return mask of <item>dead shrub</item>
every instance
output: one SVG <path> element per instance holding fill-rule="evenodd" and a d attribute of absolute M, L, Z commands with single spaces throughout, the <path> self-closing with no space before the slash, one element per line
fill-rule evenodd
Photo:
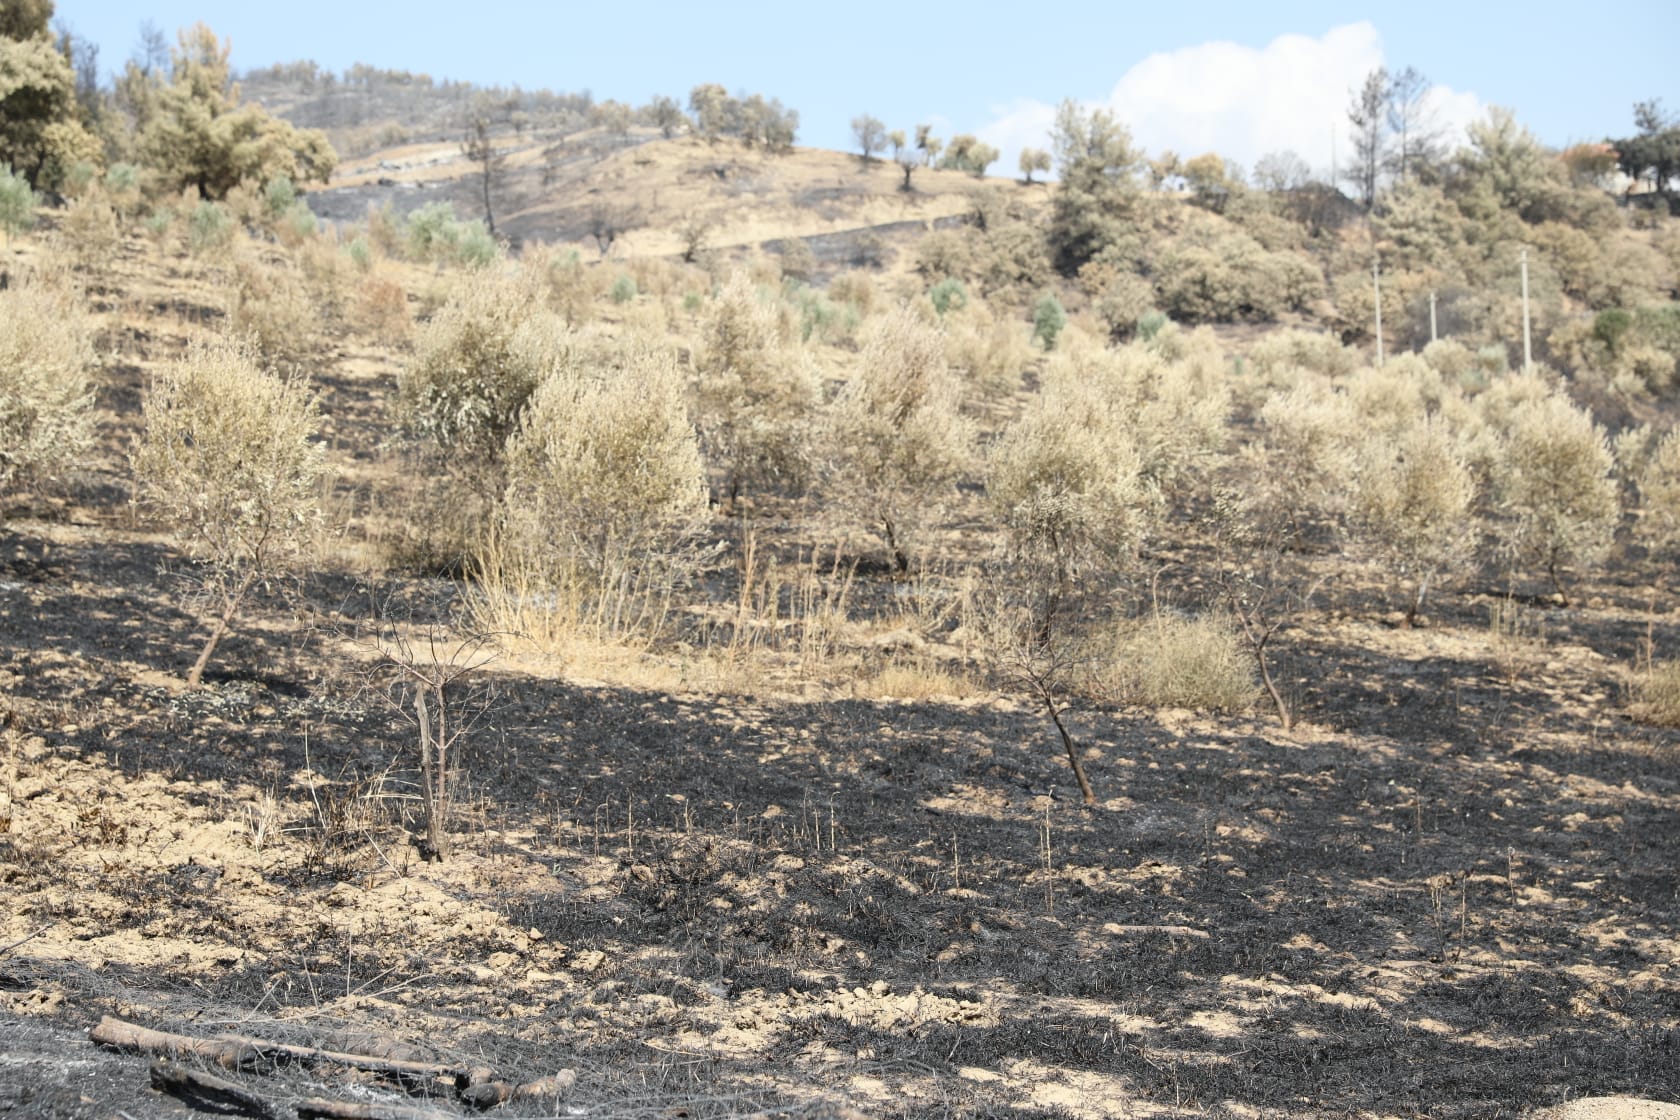
<path fill-rule="evenodd" d="M 80 295 L 71 288 L 44 283 L 37 278 L 25 277 L 0 291 L 0 496 L 25 485 L 50 479 L 74 465 L 92 444 L 94 390 L 90 375 L 94 365 L 93 324 Z"/>
<path fill-rule="evenodd" d="M 375 275 L 365 280 L 359 287 L 355 308 L 355 316 L 358 324 L 377 339 L 389 346 L 403 346 L 413 338 L 414 324 L 409 310 L 407 292 L 400 283 L 388 277 Z"/>
<path fill-rule="evenodd" d="M 595 303 L 605 295 L 606 270 L 586 264 L 576 249 L 570 250 L 551 250 L 529 255 L 523 264 L 527 270 L 541 276 L 549 305 L 571 328 L 580 326 L 591 318 Z"/>
<path fill-rule="evenodd" d="M 946 343 L 946 359 L 951 369 L 983 397 L 1000 397 L 1012 393 L 1020 386 L 1023 372 L 1032 364 L 1034 355 L 1025 331 L 1020 324 L 997 320 L 983 304 L 971 301 L 966 307 L 951 310 L 943 317 Z"/>
<path fill-rule="evenodd" d="M 68 262 L 78 271 L 97 281 L 108 273 L 121 245 L 121 234 L 116 210 L 100 191 L 95 190 L 81 196 L 69 205 L 60 221 L 55 240 Z"/>
<path fill-rule="evenodd" d="M 1680 662 L 1666 661 L 1649 664 L 1639 671 L 1633 680 L 1631 713 L 1639 722 L 1662 727 L 1680 727 Z"/>
<path fill-rule="evenodd" d="M 919 700 L 968 698 L 979 693 L 979 687 L 966 677 L 949 671 L 931 662 L 889 664 L 871 676 L 856 682 L 859 696 L 876 699 Z"/>
<path fill-rule="evenodd" d="M 867 316 L 876 310 L 879 297 L 879 291 L 873 278 L 866 273 L 847 271 L 835 276 L 828 286 L 828 298 L 835 303 L 848 304 L 857 309 L 860 316 Z"/>
<path fill-rule="evenodd" d="M 253 256 L 242 256 L 235 259 L 227 310 L 230 329 L 253 338 L 261 358 L 269 362 L 301 363 L 315 351 L 320 327 L 320 316 L 300 274 L 283 261 L 264 260 Z"/>

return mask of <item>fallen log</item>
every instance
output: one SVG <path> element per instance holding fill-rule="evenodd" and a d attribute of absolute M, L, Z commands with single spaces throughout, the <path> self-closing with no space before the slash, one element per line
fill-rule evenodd
<path fill-rule="evenodd" d="M 173 1058 L 188 1056 L 198 1057 L 228 1070 L 250 1068 L 259 1063 L 260 1055 L 255 1048 L 229 1040 L 209 1040 L 157 1031 L 106 1016 L 90 1032 L 90 1039 L 97 1044 L 118 1050 L 127 1050 Z"/>
<path fill-rule="evenodd" d="M 505 1081 L 491 1080 L 467 1087 L 460 1094 L 463 1102 L 481 1111 L 512 1101 L 533 1102 L 556 1099 L 576 1085 L 577 1073 L 569 1068 L 551 1076 L 517 1085 Z"/>
<path fill-rule="evenodd" d="M 150 1081 L 153 1088 L 183 1099 L 191 1106 L 207 1103 L 220 1113 L 235 1112 L 262 1120 L 278 1120 L 282 1114 L 279 1108 L 255 1093 L 210 1074 L 183 1066 L 167 1059 L 156 1059 L 150 1069 Z"/>
<path fill-rule="evenodd" d="M 231 1034 L 208 1039 L 156 1031 L 107 1016 L 89 1032 L 92 1041 L 109 1047 L 175 1057 L 190 1055 L 210 1060 L 228 1069 L 249 1068 L 265 1061 L 277 1065 L 281 1060 L 307 1064 L 332 1063 L 379 1074 L 406 1078 L 444 1080 L 461 1087 L 486 1078 L 486 1073 L 455 1064 L 386 1058 L 277 1043 Z"/>
<path fill-rule="evenodd" d="M 425 1108 L 375 1103 L 356 1103 L 319 1099 L 309 1099 L 297 1104 L 297 1113 L 300 1120 L 460 1120 L 453 1114 Z"/>

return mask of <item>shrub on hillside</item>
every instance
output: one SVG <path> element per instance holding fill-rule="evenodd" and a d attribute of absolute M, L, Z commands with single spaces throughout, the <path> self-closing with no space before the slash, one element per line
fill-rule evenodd
<path fill-rule="evenodd" d="M 895 568 L 907 571 L 913 543 L 938 517 L 971 455 L 972 425 L 959 413 L 960 385 L 946 363 L 944 337 L 912 308 L 904 307 L 871 324 L 850 381 L 842 390 L 829 413 L 833 474 L 831 483 L 842 504 L 882 537 Z"/>
<path fill-rule="evenodd" d="M 1187 342 L 1173 358 L 1142 342 L 1111 348 L 1077 337 L 1049 360 L 1043 373 L 1045 394 L 1054 401 L 1097 401 L 1115 438 L 1137 448 L 1141 480 L 1163 496 L 1187 501 L 1209 475 L 1226 448 L 1231 395 L 1218 349 L 1198 341 Z"/>
<path fill-rule="evenodd" d="M 266 261 L 251 255 L 242 255 L 235 260 L 227 307 L 228 323 L 233 332 L 249 336 L 262 359 L 270 363 L 297 363 L 313 352 L 320 323 L 319 313 L 297 272 L 282 261 Z"/>
<path fill-rule="evenodd" d="M 188 549 L 201 561 L 204 584 L 213 604 L 208 638 L 186 679 L 195 686 L 251 586 L 289 569 L 310 544 L 319 521 L 324 449 L 313 438 L 320 421 L 318 402 L 301 378 L 277 376 L 263 367 L 248 342 L 223 337 L 193 344 L 185 357 L 159 370 L 144 404 L 145 430 L 132 458 L 141 503 L 177 526 Z"/>
<path fill-rule="evenodd" d="M 737 271 L 719 290 L 705 318 L 694 361 L 699 377 L 698 405 L 701 433 L 707 455 L 722 475 L 722 491 L 731 502 L 749 488 L 797 491 L 808 481 L 812 467 L 812 427 L 821 389 L 805 355 L 792 338 L 794 327 L 779 303 L 761 294 L 748 275 Z"/>
<path fill-rule="evenodd" d="M 9 239 L 33 228 L 36 221 L 35 209 L 39 204 L 39 198 L 25 177 L 13 173 L 10 164 L 0 163 L 0 229 Z"/>
<path fill-rule="evenodd" d="M 1175 318 L 1187 322 L 1269 321 L 1286 310 L 1303 310 L 1322 293 L 1322 280 L 1309 261 L 1291 252 L 1269 253 L 1245 234 L 1227 234 L 1203 243 L 1190 242 L 1173 246 L 1161 255 L 1156 268 L 1156 285 L 1161 307 Z"/>
<path fill-rule="evenodd" d="M 560 326 L 541 305 L 538 291 L 528 277 L 485 277 L 456 285 L 418 336 L 415 356 L 398 377 L 396 411 L 399 422 L 411 436 L 440 450 L 450 462 L 465 468 L 499 462 L 508 437 L 515 431 L 527 402 L 549 366 Z"/>
<path fill-rule="evenodd" d="M 1680 428 L 1668 430 L 1635 468 L 1638 487 L 1640 514 L 1634 534 L 1650 548 L 1670 552 L 1680 548 Z"/>
<path fill-rule="evenodd" d="M 1613 472 L 1614 460 L 1604 433 L 1587 412 L 1572 403 L 1559 391 L 1537 399 L 1526 400 L 1512 408 L 1507 426 L 1492 429 L 1500 434 L 1494 471 L 1496 504 L 1501 517 L 1496 529 L 1504 555 L 1514 563 L 1531 563 L 1543 570 L 1561 597 L 1565 571 L 1593 567 L 1608 553 L 1620 515 L 1619 494 Z"/>
<path fill-rule="evenodd" d="M 1257 372 L 1272 384 L 1294 384 L 1294 371 L 1303 370 L 1329 378 L 1345 377 L 1360 367 L 1360 358 L 1357 352 L 1345 346 L 1331 334 L 1311 332 L 1292 328 L 1268 333 L 1250 347 L 1247 356 Z"/>
<path fill-rule="evenodd" d="M 950 369 L 981 396 L 994 398 L 1011 393 L 1020 386 L 1022 374 L 1033 362 L 1033 352 L 1029 341 L 1017 322 L 996 319 L 983 303 L 974 303 L 944 315 L 943 326 L 946 343 L 946 359 Z"/>
<path fill-rule="evenodd" d="M 25 278 L 0 291 L 0 497 L 72 467 L 93 442 L 91 370 L 95 360 L 92 324 L 76 292 Z"/>
<path fill-rule="evenodd" d="M 1053 293 L 1046 293 L 1035 303 L 1033 313 L 1033 339 L 1047 351 L 1055 348 L 1057 339 L 1067 324 L 1067 315 L 1061 303 Z"/>
<path fill-rule="evenodd" d="M 1143 320 L 1155 311 L 1155 296 L 1153 286 L 1142 277 L 1130 272 L 1117 274 L 1105 284 L 1095 296 L 1092 308 L 1100 322 L 1104 325 L 1112 342 L 1127 342 L 1142 330 Z"/>
<path fill-rule="evenodd" d="M 508 476 L 499 561 L 525 579 L 560 592 L 560 601 L 582 608 L 582 620 L 607 635 L 619 635 L 657 618 L 674 583 L 690 575 L 692 548 L 703 526 L 708 502 L 704 465 L 686 409 L 685 387 L 672 352 L 656 344 L 635 340 L 575 345 L 539 385 L 508 447 Z"/>
<path fill-rule="evenodd" d="M 226 208 L 217 203 L 206 200 L 198 203 L 191 211 L 188 217 L 187 227 L 189 251 L 196 257 L 223 250 L 231 243 L 236 231 L 236 224 Z"/>
<path fill-rule="evenodd" d="M 1046 637 L 1067 598 L 1082 584 L 1096 590 L 1102 577 L 1127 568 L 1151 525 L 1157 508 L 1157 491 L 1144 476 L 1144 458 L 1135 438 L 1132 416 L 1118 396 L 1096 391 L 1089 381 L 1072 376 L 1052 379 L 990 449 L 985 488 L 996 517 L 1008 533 L 1013 564 L 1032 602 L 1033 625 Z"/>
<path fill-rule="evenodd" d="M 1430 588 L 1466 569 L 1475 556 L 1478 530 L 1474 513 L 1477 495 L 1475 477 L 1445 423 L 1425 419 L 1367 439 L 1360 448 L 1349 507 L 1357 540 L 1376 557 L 1384 571 L 1411 585 L 1405 613 L 1408 623 L 1415 621 Z"/>
<path fill-rule="evenodd" d="M 73 267 L 80 272 L 95 278 L 105 275 L 118 252 L 121 240 L 116 210 L 98 190 L 90 190 L 74 201 L 63 212 L 56 235 L 56 241 Z"/>

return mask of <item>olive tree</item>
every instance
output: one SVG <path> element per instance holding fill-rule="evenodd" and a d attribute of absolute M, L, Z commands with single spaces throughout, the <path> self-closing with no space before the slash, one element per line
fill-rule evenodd
<path fill-rule="evenodd" d="M 947 365 L 944 335 L 907 306 L 882 317 L 870 330 L 852 378 L 841 391 L 830 413 L 835 489 L 842 502 L 880 533 L 895 569 L 908 571 L 911 542 L 939 513 L 970 457 L 973 427 L 959 411 L 960 382 Z"/>
<path fill-rule="evenodd" d="M 207 199 L 221 199 L 242 182 L 264 182 L 283 175 L 295 182 L 328 180 L 338 158 L 322 131 L 297 128 L 255 104 L 240 104 L 229 64 L 230 46 L 202 23 L 181 32 L 173 52 L 170 82 L 144 84 L 138 147 L 145 161 L 169 190 L 195 188 Z"/>
<path fill-rule="evenodd" d="M 1022 174 L 1025 183 L 1029 185 L 1033 183 L 1033 176 L 1034 172 L 1047 173 L 1051 170 L 1051 158 L 1048 152 L 1041 149 L 1031 148 L 1023 148 L 1019 154 L 1018 167 Z"/>
<path fill-rule="evenodd" d="M 1613 456 L 1604 432 L 1586 411 L 1556 391 L 1516 404 L 1503 431 L 1496 431 L 1497 451 L 1493 466 L 1495 506 L 1501 516 L 1496 528 L 1503 555 L 1513 563 L 1534 563 L 1544 570 L 1556 593 L 1567 603 L 1563 573 L 1597 565 L 1609 550 L 1621 513 Z"/>
<path fill-rule="evenodd" d="M 653 340 L 574 340 L 538 387 L 508 447 L 508 482 L 503 504 L 503 559 L 542 587 L 564 593 L 564 601 L 579 607 L 585 621 L 606 636 L 620 635 L 659 618 L 671 586 L 683 578 L 708 510 L 708 496 L 698 439 L 687 413 L 686 389 L 673 352 Z"/>
<path fill-rule="evenodd" d="M 411 361 L 398 375 L 394 417 L 417 454 L 424 495 L 403 527 L 411 560 L 422 567 L 454 572 L 471 566 L 497 498 L 505 486 L 504 451 L 508 438 L 517 430 L 530 397 L 550 367 L 564 326 L 543 304 L 539 276 L 530 271 L 512 277 L 483 275 L 461 282 L 419 334 Z"/>
<path fill-rule="evenodd" d="M 799 490 L 806 482 L 812 466 L 811 446 L 821 386 L 805 355 L 791 337 L 792 328 L 778 304 L 760 293 L 747 273 L 737 272 L 720 288 L 704 320 L 694 361 L 699 375 L 698 400 L 700 425 L 705 451 L 721 472 L 723 497 L 732 504 L 749 488 Z"/>
<path fill-rule="evenodd" d="M 1100 595 L 1109 579 L 1131 565 L 1157 511 L 1158 491 L 1144 474 L 1144 458 L 1133 436 L 1134 415 L 1120 398 L 1066 363 L 1050 373 L 1044 390 L 993 446 L 987 463 L 987 493 L 995 515 L 1008 532 L 1009 550 L 986 611 L 992 655 L 1005 672 L 1042 704 L 1054 724 L 1087 806 L 1096 797 L 1062 713 L 1062 695 L 1072 685 L 1083 658 L 1080 636 L 1070 631 L 1071 602 L 1082 588 Z"/>
<path fill-rule="evenodd" d="M 854 140 L 858 146 L 862 162 L 866 165 L 873 162 L 875 153 L 883 149 L 887 141 L 887 131 L 883 122 L 869 114 L 862 114 L 852 120 L 851 127 Z"/>
<path fill-rule="evenodd" d="M 1432 417 L 1393 433 L 1377 433 L 1360 448 L 1349 510 L 1358 540 L 1381 561 L 1383 568 L 1412 585 L 1406 608 L 1406 625 L 1414 624 L 1431 586 L 1465 569 L 1474 558 L 1478 536 L 1475 514 L 1477 491 L 1476 478 L 1446 423 Z"/>
<path fill-rule="evenodd" d="M 195 687 L 251 587 L 285 572 L 306 552 L 321 517 L 320 500 L 324 447 L 313 438 L 321 421 L 317 398 L 299 376 L 281 376 L 263 367 L 247 340 L 219 337 L 194 343 L 184 357 L 159 370 L 144 402 L 145 428 L 131 459 L 140 503 L 177 527 L 201 565 L 212 612 L 208 636 L 186 679 Z"/>

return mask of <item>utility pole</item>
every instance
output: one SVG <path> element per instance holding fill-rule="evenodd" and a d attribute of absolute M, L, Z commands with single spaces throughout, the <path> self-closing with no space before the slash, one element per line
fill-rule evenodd
<path fill-rule="evenodd" d="M 1376 352 L 1375 365 L 1380 368 L 1384 362 L 1384 351 L 1381 304 L 1380 267 L 1378 259 L 1373 258 L 1373 283 L 1375 316 Z"/>
<path fill-rule="evenodd" d="M 1520 259 L 1523 325 L 1523 369 L 1525 374 L 1532 373 L 1532 358 L 1529 295 L 1528 254 L 1526 246 L 1521 251 Z"/>
<path fill-rule="evenodd" d="M 1430 332 L 1431 342 L 1438 341 L 1437 324 L 1437 296 L 1435 291 L 1431 290 L 1429 297 L 1430 321 Z"/>

